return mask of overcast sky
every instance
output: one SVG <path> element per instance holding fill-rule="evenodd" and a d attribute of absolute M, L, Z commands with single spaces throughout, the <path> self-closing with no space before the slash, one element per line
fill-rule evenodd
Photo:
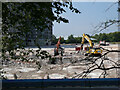
<path fill-rule="evenodd" d="M 83 33 L 92 34 L 94 33 L 95 27 L 102 23 L 103 22 L 104 22 L 111 19 L 111 20 L 116 19 L 118 18 L 118 14 L 117 10 L 118 6 L 117 4 L 113 4 L 116 2 L 75 2 L 74 1 L 73 6 L 77 8 L 81 11 L 81 14 L 77 14 L 73 13 L 68 9 L 66 9 L 67 12 L 62 15 L 64 17 L 68 19 L 69 19 L 69 23 L 68 24 L 64 23 L 57 24 L 59 23 L 54 22 L 53 30 L 53 34 L 58 37 L 61 36 L 65 37 L 66 39 L 69 35 L 73 34 L 75 36 L 82 36 Z M 117 26 L 118 25 L 115 25 L 111 27 L 106 30 L 103 31 L 106 33 L 117 31 L 118 31 Z M 102 31 L 101 33 L 103 33 Z"/>

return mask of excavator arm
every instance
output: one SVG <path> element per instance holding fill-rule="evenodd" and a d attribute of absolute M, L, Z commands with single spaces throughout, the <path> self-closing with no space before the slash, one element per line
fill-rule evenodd
<path fill-rule="evenodd" d="M 54 48 L 54 56 L 59 55 L 61 52 L 61 57 L 63 55 L 64 49 L 61 47 L 60 46 L 61 37 L 59 37 L 59 39 L 56 45 L 56 48 Z"/>
<path fill-rule="evenodd" d="M 93 44 L 89 37 L 85 34 L 83 34 L 81 45 L 81 48 L 83 48 L 83 46 L 85 39 L 89 42 L 91 48 L 92 47 L 93 49 Z"/>
<path fill-rule="evenodd" d="M 56 47 L 57 52 L 60 46 L 61 36 L 60 36 L 58 41 L 56 45 L 57 49 Z"/>

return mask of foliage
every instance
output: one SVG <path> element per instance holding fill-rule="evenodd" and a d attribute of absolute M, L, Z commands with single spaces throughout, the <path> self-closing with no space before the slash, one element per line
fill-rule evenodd
<path fill-rule="evenodd" d="M 109 34 L 104 33 L 96 34 L 92 37 L 98 40 L 95 40 L 99 42 L 100 41 L 106 40 L 104 41 L 111 42 L 119 42 L 120 40 L 120 32 L 115 32 L 111 33 L 107 33 Z"/>
<path fill-rule="evenodd" d="M 75 43 L 75 39 L 74 39 L 73 35 L 68 36 L 68 39 L 66 41 L 66 43 Z"/>
<path fill-rule="evenodd" d="M 66 18 L 62 17 L 62 13 L 65 13 L 64 7 L 68 7 L 71 11 L 76 13 L 80 13 L 80 11 L 73 7 L 71 2 L 69 0 L 66 2 L 29 2 L 3 2 L 2 5 L 2 42 L 2 56 L 4 60 L 7 59 L 12 59 L 16 60 L 19 59 L 23 61 L 27 61 L 30 60 L 26 57 L 28 57 L 30 53 L 34 53 L 33 50 L 25 50 L 25 48 L 23 47 L 27 46 L 28 37 L 30 36 L 33 37 L 33 32 L 41 32 L 45 30 L 46 29 L 50 30 L 50 28 L 51 28 L 49 24 L 53 25 L 53 23 L 51 22 L 55 21 L 59 23 L 62 21 L 62 22 L 67 23 L 69 22 Z M 39 42 L 36 40 L 42 36 L 40 35 L 38 35 L 34 41 L 35 45 L 40 49 L 36 51 L 35 50 L 37 58 L 38 56 L 43 57 L 43 54 L 41 51 L 40 45 L 36 42 Z M 46 54 L 44 53 L 45 57 L 47 53 L 46 51 L 46 53 Z M 63 41 L 65 40 L 63 39 L 62 39 Z"/>
<path fill-rule="evenodd" d="M 61 43 L 65 43 L 64 37 L 61 37 Z"/>
<path fill-rule="evenodd" d="M 57 44 L 57 40 L 58 40 L 55 35 L 52 35 L 52 44 Z"/>
<path fill-rule="evenodd" d="M 82 37 L 75 37 L 72 35 L 68 36 L 68 39 L 66 41 L 66 43 L 81 43 Z"/>
<path fill-rule="evenodd" d="M 52 42 L 53 46 L 54 44 L 58 44 L 57 43 L 59 39 L 60 38 L 57 38 L 54 34 L 52 37 Z M 63 43 L 65 43 L 64 37 L 61 37 L 61 42 L 60 40 L 61 45 Z"/>
<path fill-rule="evenodd" d="M 77 43 L 81 43 L 82 39 L 82 37 L 74 37 L 75 39 L 76 44 Z"/>
<path fill-rule="evenodd" d="M 120 32 L 113 32 L 109 33 L 104 33 L 96 34 L 93 36 L 87 35 L 91 38 L 97 39 L 92 42 L 97 42 L 105 40 L 105 41 L 110 42 L 120 42 Z M 75 37 L 72 35 L 68 36 L 68 39 L 66 40 L 65 41 L 63 36 L 61 39 L 61 43 L 81 43 L 82 39 L 82 37 Z M 56 40 L 56 42 L 55 42 L 56 44 L 58 39 L 57 37 L 54 41 Z M 87 42 L 85 39 L 85 44 Z M 62 41 L 62 39 L 63 39 L 63 40 Z"/>

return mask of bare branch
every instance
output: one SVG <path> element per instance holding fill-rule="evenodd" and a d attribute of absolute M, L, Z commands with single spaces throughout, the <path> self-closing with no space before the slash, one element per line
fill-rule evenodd
<path fill-rule="evenodd" d="M 72 77 L 73 78 L 81 78 L 79 77 L 85 78 L 92 72 L 96 70 L 100 70 L 103 71 L 99 77 L 100 78 L 101 77 L 105 78 L 108 74 L 107 70 L 108 71 L 114 69 L 119 69 L 120 68 L 120 64 L 117 62 L 113 60 L 108 59 L 110 58 L 106 59 L 104 58 L 108 53 L 115 52 L 120 52 L 120 50 L 110 50 L 100 47 L 106 52 L 104 54 L 99 57 L 96 58 L 88 56 L 82 60 L 81 59 L 81 64 L 79 65 L 85 66 L 89 67 L 88 68 L 82 72 L 78 74 L 77 75 Z M 105 63 L 107 61 L 108 61 L 112 64 L 110 66 L 106 66 Z M 84 63 L 84 61 L 87 61 L 87 63 Z M 100 64 L 97 63 L 98 61 L 99 63 Z"/>
<path fill-rule="evenodd" d="M 104 11 L 106 12 L 112 7 L 119 2 L 116 2 L 112 4 Z"/>
<path fill-rule="evenodd" d="M 120 23 L 120 20 L 110 20 L 105 22 L 104 22 L 97 26 L 96 27 L 93 34 L 92 33 L 92 37 L 93 35 L 102 31 L 108 28 L 114 24 Z"/>

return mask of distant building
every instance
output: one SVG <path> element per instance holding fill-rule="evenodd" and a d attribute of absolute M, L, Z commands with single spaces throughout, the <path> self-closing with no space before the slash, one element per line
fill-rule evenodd
<path fill-rule="evenodd" d="M 47 27 L 41 31 L 40 29 L 36 29 L 33 25 L 32 27 L 32 21 L 28 19 L 27 21 L 29 29 L 30 29 L 30 32 L 26 34 L 26 38 L 25 42 L 26 46 L 34 46 L 38 45 L 42 46 L 47 45 L 51 45 L 52 41 L 52 21 L 48 18 L 46 17 L 45 19 L 46 23 L 45 27 L 46 25 Z M 44 11 L 48 9 L 44 8 L 43 7 Z M 52 11 L 51 7 L 49 11 Z M 41 27 L 40 25 L 39 27 Z"/>
<path fill-rule="evenodd" d="M 52 37 L 52 21 L 46 16 L 47 17 L 42 17 L 44 18 L 43 22 L 46 24 L 42 26 L 44 26 L 44 28 L 41 32 L 42 25 L 39 25 L 39 27 L 41 28 L 36 28 L 32 20 L 34 19 L 34 17 L 32 18 L 33 17 L 30 18 L 28 17 L 25 22 L 26 22 L 26 25 L 23 27 L 27 27 L 27 28 L 29 31 L 26 30 L 27 32 L 28 33 L 24 32 L 24 35 L 17 36 L 19 37 L 24 41 L 23 44 L 25 44 L 26 48 L 28 46 L 34 46 L 41 45 L 39 46 L 47 45 L 51 45 Z M 19 20 L 22 19 L 18 17 L 18 22 L 16 21 L 15 25 L 12 26 L 8 28 L 8 32 L 10 32 L 14 33 L 19 32 L 21 33 L 22 31 L 20 27 L 21 27 L 21 23 L 20 25 Z M 11 14 L 12 12 L 14 16 L 14 12 L 12 10 L 12 3 L 9 3 L 7 6 L 10 11 L 11 9 Z M 53 12 L 52 11 L 51 7 L 48 11 L 48 8 L 44 8 L 46 7 L 42 8 L 41 7 L 46 14 L 49 10 L 49 12 Z M 22 3 L 17 4 L 19 3 L 17 3 L 13 3 L 16 5 L 14 6 L 15 8 L 20 7 L 21 4 L 24 4 Z M 35 4 L 34 2 L 34 6 L 36 4 L 37 9 L 36 10 L 40 8 L 39 4 L 38 3 L 37 1 Z M 24 10 L 22 11 L 20 10 L 19 12 L 23 14 L 24 17 L 25 14 Z M 27 5 L 31 4 L 31 2 L 29 3 L 24 3 L 25 4 L 29 4 Z M 45 28 L 45 26 L 46 26 L 48 27 Z M 17 42 L 16 45 L 18 46 L 20 45 L 17 45 Z M 39 16 L 38 18 L 40 18 Z M 49 3 L 48 4 L 49 6 Z"/>
<path fill-rule="evenodd" d="M 40 46 L 47 45 L 51 45 L 52 41 L 51 43 L 52 39 L 52 22 L 47 24 L 49 28 L 50 29 L 46 28 L 42 31 L 38 30 L 37 30 L 32 27 L 31 28 L 31 34 L 27 33 L 29 34 L 26 34 L 26 38 L 27 38 L 25 42 L 26 44 L 26 46 L 36 46 L 36 43 L 38 45 L 39 43 Z"/>

